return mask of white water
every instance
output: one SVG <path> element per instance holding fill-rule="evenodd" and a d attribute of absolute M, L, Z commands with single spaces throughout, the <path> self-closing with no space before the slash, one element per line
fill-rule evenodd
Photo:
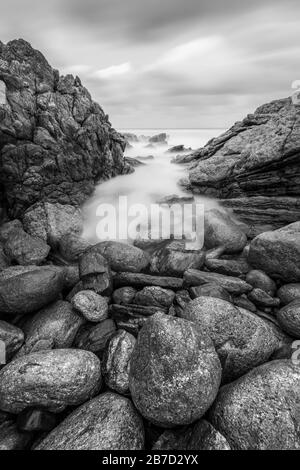
<path fill-rule="evenodd" d="M 186 195 L 178 185 L 178 181 L 187 174 L 185 166 L 169 163 L 176 154 L 169 154 L 165 151 L 174 146 L 183 144 L 186 148 L 190 147 L 194 150 L 203 146 L 212 138 L 219 135 L 224 131 L 217 129 L 119 129 L 120 133 L 132 133 L 138 136 L 143 135 L 149 137 L 164 132 L 168 135 L 168 146 L 160 146 L 153 148 L 146 148 L 147 142 L 133 143 L 134 148 L 126 150 L 125 155 L 134 158 L 152 155 L 155 159 L 143 160 L 144 165 L 137 167 L 133 174 L 119 176 L 98 185 L 95 190 L 93 197 L 83 206 L 84 224 L 83 236 L 94 244 L 100 241 L 96 229 L 101 218 L 96 212 L 100 204 L 112 204 L 119 215 L 119 196 L 127 196 L 128 206 L 135 204 L 142 204 L 148 207 L 163 197 L 175 194 L 179 196 Z M 197 201 L 203 203 L 206 208 L 217 203 L 203 197 L 197 197 Z"/>

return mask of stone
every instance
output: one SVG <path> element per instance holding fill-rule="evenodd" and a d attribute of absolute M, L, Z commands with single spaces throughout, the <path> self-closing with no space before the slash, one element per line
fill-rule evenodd
<path fill-rule="evenodd" d="M 93 290 L 98 294 L 106 296 L 111 294 L 113 290 L 112 281 L 112 276 L 110 268 L 107 261 L 101 254 L 96 251 L 92 247 L 82 254 L 79 259 L 79 272 L 82 283 L 81 286 L 81 290 Z"/>
<path fill-rule="evenodd" d="M 169 308 L 162 306 L 137 305 L 133 304 L 125 305 L 119 305 L 113 304 L 110 308 L 110 314 L 115 320 L 126 319 L 129 317 L 137 318 L 142 317 L 146 317 L 151 316 L 158 312 L 162 312 L 166 314 L 169 312 Z"/>
<path fill-rule="evenodd" d="M 6 86 L 6 96 L 9 106 L 0 105 L 1 111 L 0 137 L 1 155 L 0 173 L 2 181 L 0 199 L 6 201 L 6 208 L 10 217 L 20 217 L 32 204 L 46 202 L 64 205 L 79 206 L 91 195 L 96 183 L 122 173 L 124 166 L 123 152 L 125 147 L 125 141 L 111 126 L 108 117 L 97 103 L 93 102 L 87 89 L 82 86 L 80 79 L 71 75 L 60 76 L 58 71 L 53 69 L 42 54 L 34 49 L 26 41 L 19 39 L 1 45 L 0 55 L 1 63 L 1 77 Z"/>
<path fill-rule="evenodd" d="M 279 323 L 282 329 L 291 336 L 296 339 L 300 339 L 300 299 L 296 299 L 278 311 L 276 316 Z"/>
<path fill-rule="evenodd" d="M 0 409 L 14 414 L 18 414 L 28 407 L 43 407 L 49 411 L 57 413 L 63 411 L 65 407 L 79 405 L 97 394 L 101 385 L 101 368 L 100 361 L 93 353 L 81 350 L 69 349 L 54 349 L 28 354 L 11 362 L 0 371 Z"/>
<path fill-rule="evenodd" d="M 64 274 L 64 290 L 69 291 L 77 286 L 80 281 L 79 272 L 79 268 L 77 264 L 73 265 L 70 265 L 64 266 L 63 270 Z"/>
<path fill-rule="evenodd" d="M 187 450 L 212 451 L 222 451 L 231 450 L 230 446 L 225 437 L 219 432 L 207 421 L 203 419 L 194 425 L 191 436 L 188 442 Z"/>
<path fill-rule="evenodd" d="M 252 288 L 257 288 L 262 290 L 272 297 L 275 295 L 277 289 L 276 284 L 267 274 L 262 271 L 258 270 L 252 270 L 247 274 L 246 278 L 246 282 L 251 285 L 254 287 Z"/>
<path fill-rule="evenodd" d="M 190 250 L 186 249 L 177 243 L 171 243 L 171 244 L 154 252 L 151 259 L 150 268 L 151 273 L 166 276 L 174 276 L 181 277 L 185 271 L 190 268 L 199 269 L 203 266 L 205 258 L 205 253 L 199 250 Z"/>
<path fill-rule="evenodd" d="M 38 238 L 32 236 L 28 234 L 22 230 L 20 230 L 13 233 L 5 244 L 4 247 L 4 252 L 6 256 L 10 259 L 11 263 L 22 265 L 24 266 L 29 265 L 39 265 L 43 263 L 46 259 L 50 251 L 50 247 L 42 240 Z"/>
<path fill-rule="evenodd" d="M 59 252 L 64 259 L 70 262 L 77 262 L 82 254 L 91 247 L 91 244 L 86 240 L 77 234 L 75 233 L 69 233 L 60 238 L 59 244 Z"/>
<path fill-rule="evenodd" d="M 149 259 L 147 255 L 140 249 L 136 247 L 123 243 L 111 241 L 101 242 L 94 246 L 91 250 L 93 253 L 96 252 L 100 254 L 107 260 L 110 267 L 113 271 L 117 272 L 124 271 L 129 272 L 138 273 L 146 269 L 149 264 Z"/>
<path fill-rule="evenodd" d="M 257 311 L 257 309 L 254 303 L 249 300 L 246 296 L 243 295 L 238 297 L 233 298 L 233 304 L 236 306 L 254 313 L 258 312 Z"/>
<path fill-rule="evenodd" d="M 142 420 L 133 406 L 130 400 L 113 393 L 109 392 L 102 394 L 78 408 L 72 413 L 41 442 L 36 448 L 36 450 L 112 450 L 142 450 L 144 446 L 144 432 Z"/>
<path fill-rule="evenodd" d="M 117 289 L 113 292 L 113 302 L 116 304 L 123 305 L 127 305 L 132 303 L 134 299 L 137 292 L 135 288 L 129 287 L 125 287 Z"/>
<path fill-rule="evenodd" d="M 32 437 L 29 433 L 23 433 L 19 431 L 16 425 L 13 421 L 9 420 L 0 425 L 0 451 L 19 450 L 25 450 L 30 441 Z"/>
<path fill-rule="evenodd" d="M 34 312 L 42 308 L 46 305 L 57 299 L 64 286 L 64 272 L 61 268 L 53 266 L 45 266 L 41 267 L 33 266 L 22 267 L 11 267 L 6 269 L 0 273 L 0 312 L 10 315 L 25 314 Z"/>
<path fill-rule="evenodd" d="M 129 333 L 123 330 L 119 330 L 115 336 L 110 341 L 104 356 L 103 363 L 103 374 L 106 385 L 111 389 L 121 394 L 129 394 L 129 373 L 130 361 L 136 341 L 135 337 Z"/>
<path fill-rule="evenodd" d="M 160 134 L 153 136 L 149 138 L 149 143 L 159 144 L 163 144 L 166 145 L 167 143 L 167 139 L 168 137 L 166 133 L 160 133 Z"/>
<path fill-rule="evenodd" d="M 82 326 L 79 330 L 73 344 L 73 347 L 84 350 L 93 352 L 97 355 L 103 353 L 110 340 L 116 333 L 116 327 L 115 322 L 111 319 L 107 319 L 97 324 L 90 323 Z"/>
<path fill-rule="evenodd" d="M 272 307 L 270 308 L 279 307 L 281 301 L 277 298 L 273 298 L 263 290 L 262 289 L 254 288 L 248 295 L 249 300 L 259 307 L 265 308 Z"/>
<path fill-rule="evenodd" d="M 210 259 L 205 261 L 205 265 L 209 271 L 215 272 L 221 274 L 229 276 L 238 277 L 244 277 L 248 272 L 251 269 L 248 264 L 246 260 L 243 259 L 235 260 Z"/>
<path fill-rule="evenodd" d="M 19 328 L 4 321 L 0 320 L 0 342 L 5 344 L 6 361 L 9 361 L 14 355 L 21 347 L 24 341 L 24 335 L 23 331 Z M 0 361 L 0 365 L 1 363 L 3 361 Z"/>
<path fill-rule="evenodd" d="M 191 424 L 204 415 L 214 400 L 220 384 L 221 376 L 221 369 L 219 360 L 209 337 L 194 324 L 181 319 L 167 316 L 159 313 L 149 318 L 138 335 L 138 339 L 131 358 L 129 386 L 133 402 L 144 418 L 159 426 L 170 428 L 181 425 Z"/>
<path fill-rule="evenodd" d="M 104 320 L 108 317 L 108 304 L 107 299 L 99 295 L 92 291 L 85 290 L 77 293 L 72 299 L 71 303 L 76 311 L 83 315 L 85 319 L 91 322 L 100 322 Z"/>
<path fill-rule="evenodd" d="M 275 231 L 263 233 L 257 237 L 251 242 L 249 255 L 248 259 L 250 263 L 254 268 L 262 270 L 272 277 L 280 279 L 286 283 L 291 283 L 300 281 L 300 221 L 282 228 Z"/>
<path fill-rule="evenodd" d="M 182 291 L 178 291 L 175 296 L 174 306 L 176 315 L 174 316 L 179 316 L 179 312 L 181 312 L 192 299 L 188 291 L 186 290 L 180 290 Z"/>
<path fill-rule="evenodd" d="M 4 244 L 8 241 L 13 234 L 21 230 L 22 231 L 23 230 L 23 226 L 20 220 L 16 219 L 12 220 L 5 223 L 0 226 L 0 242 Z"/>
<path fill-rule="evenodd" d="M 239 295 L 250 292 L 252 290 L 252 286 L 240 279 L 235 277 L 222 275 L 222 274 L 193 270 L 190 269 L 184 273 L 184 280 L 185 284 L 189 287 L 196 287 L 201 286 L 204 284 L 212 283 L 217 285 L 225 289 L 230 293 L 235 295 Z"/>
<path fill-rule="evenodd" d="M 154 286 L 144 287 L 141 291 L 137 292 L 134 299 L 134 303 L 138 305 L 148 306 L 163 307 L 170 307 L 174 300 L 175 294 L 172 290 Z"/>
<path fill-rule="evenodd" d="M 0 243 L 0 271 L 4 270 L 5 269 L 10 266 L 10 261 L 7 257 L 4 252 L 4 249 L 2 245 Z"/>
<path fill-rule="evenodd" d="M 217 298 L 231 302 L 231 296 L 227 290 L 220 286 L 216 284 L 212 283 L 208 283 L 199 286 L 190 288 L 190 292 L 192 300 L 202 296 L 209 297 Z"/>
<path fill-rule="evenodd" d="M 281 304 L 286 305 L 290 303 L 299 298 L 300 300 L 300 283 L 298 284 L 293 283 L 295 284 L 288 284 L 284 285 L 278 290 L 277 294 L 281 302 Z"/>
<path fill-rule="evenodd" d="M 46 349 L 59 349 L 70 348 L 80 327 L 84 323 L 84 319 L 73 310 L 72 305 L 68 302 L 60 300 L 46 307 L 37 313 L 24 324 L 23 328 L 26 335 L 25 343 L 19 351 L 17 355 L 19 357 Z"/>
<path fill-rule="evenodd" d="M 17 418 L 17 427 L 20 432 L 42 432 L 51 431 L 56 425 L 57 420 L 56 415 L 45 410 L 41 408 L 27 408 L 20 413 Z"/>
<path fill-rule="evenodd" d="M 177 451 L 185 451 L 187 448 L 190 437 L 191 437 L 192 429 L 189 425 L 189 427 L 184 427 L 177 430 L 165 430 L 159 437 L 157 441 L 153 444 L 152 451 L 157 450 L 164 451 L 162 450 L 172 451 L 176 450 Z"/>
<path fill-rule="evenodd" d="M 236 381 L 221 388 L 218 396 L 209 414 L 209 419 L 215 428 L 224 435 L 233 450 L 300 450 L 299 421 L 300 368 L 289 360 L 281 360 L 271 362 L 254 369 Z"/>
<path fill-rule="evenodd" d="M 269 325 L 256 315 L 243 309 L 239 309 L 230 303 L 220 299 L 207 297 L 199 297 L 188 304 L 186 308 L 180 316 L 181 317 L 196 324 L 201 330 L 205 330 L 212 339 L 221 362 L 223 370 L 222 379 L 223 383 L 233 381 L 255 367 L 266 362 L 278 346 L 278 341 Z"/>
<path fill-rule="evenodd" d="M 247 237 L 244 232 L 240 229 L 239 225 L 235 222 L 225 210 L 215 209 L 211 209 L 205 213 L 204 225 L 205 223 L 204 243 L 207 249 L 217 248 L 223 245 L 226 249 L 225 253 L 232 253 L 241 252 L 247 244 Z"/>
<path fill-rule="evenodd" d="M 133 273 L 125 272 L 123 273 L 117 273 L 113 275 L 114 286 L 118 287 L 125 286 L 131 286 L 135 287 L 140 288 L 148 286 L 157 286 L 163 288 L 174 290 L 178 290 L 182 289 L 183 285 L 183 279 L 179 278 L 172 277 L 152 276 L 147 274 L 137 273 Z"/>

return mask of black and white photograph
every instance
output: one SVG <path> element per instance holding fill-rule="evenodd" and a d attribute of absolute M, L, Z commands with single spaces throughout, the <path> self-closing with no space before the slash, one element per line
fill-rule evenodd
<path fill-rule="evenodd" d="M 142 465 L 203 465 L 203 451 L 300 451 L 300 2 L 291 0 L 0 0 L 0 451 L 28 451 L 32 457 L 46 454 L 41 451 L 87 451 L 97 465 L 118 465 L 131 469 Z"/>

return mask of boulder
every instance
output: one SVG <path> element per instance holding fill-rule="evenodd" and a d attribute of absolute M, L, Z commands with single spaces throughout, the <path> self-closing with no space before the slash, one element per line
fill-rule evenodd
<path fill-rule="evenodd" d="M 24 324 L 23 328 L 26 335 L 25 343 L 19 351 L 17 355 L 18 357 L 35 352 L 41 351 L 47 349 L 59 349 L 70 348 L 80 327 L 84 323 L 84 319 L 74 311 L 70 303 L 65 301 L 57 301 L 37 313 Z"/>
<path fill-rule="evenodd" d="M 124 271 L 129 272 L 138 273 L 144 270 L 149 264 L 149 259 L 147 255 L 140 249 L 136 247 L 123 243 L 111 241 L 101 242 L 94 246 L 91 250 L 94 254 L 96 252 L 100 254 L 107 260 L 110 267 L 113 271 L 117 272 Z"/>
<path fill-rule="evenodd" d="M 80 256 L 79 261 L 79 272 L 81 280 L 80 290 L 92 290 L 101 295 L 110 295 L 113 289 L 112 286 L 112 277 L 110 268 L 106 259 L 98 252 L 94 250 L 94 247 L 91 247 Z"/>
<path fill-rule="evenodd" d="M 178 318 L 170 317 L 159 313 L 149 318 L 139 334 L 138 339 L 131 358 L 130 369 L 129 388 L 135 405 L 144 418 L 159 426 L 170 428 L 181 425 L 190 424 L 203 416 L 213 402 L 219 387 L 221 378 L 221 369 L 219 360 L 209 337 L 194 324 Z"/>
<path fill-rule="evenodd" d="M 4 321 L 0 320 L 0 342 L 4 342 L 5 346 L 6 359 L 8 362 L 21 347 L 24 341 L 24 335 L 23 331 L 19 328 Z"/>
<path fill-rule="evenodd" d="M 278 312 L 276 316 L 279 323 L 282 329 L 287 333 L 294 338 L 300 339 L 300 299 L 296 299 L 284 307 Z"/>
<path fill-rule="evenodd" d="M 44 267 L 30 266 L 23 267 L 11 267 L 6 269 L 0 273 L 0 312 L 11 315 L 24 314 L 30 313 L 38 310 L 57 299 L 64 286 L 64 269 L 53 266 L 42 266 Z"/>
<path fill-rule="evenodd" d="M 84 350 L 93 352 L 98 355 L 103 353 L 110 340 L 116 333 L 116 327 L 115 322 L 111 319 L 107 319 L 97 324 L 90 323 L 82 326 L 79 330 L 73 343 L 73 347 Z"/>
<path fill-rule="evenodd" d="M 277 298 L 273 298 L 263 290 L 258 288 L 254 288 L 248 295 L 249 300 L 254 303 L 257 307 L 268 308 L 280 307 L 279 306 L 281 301 Z"/>
<path fill-rule="evenodd" d="M 203 266 L 205 258 L 205 253 L 199 250 L 190 250 L 186 249 L 179 243 L 173 242 L 173 243 L 154 252 L 151 259 L 150 270 L 153 274 L 158 274 L 168 276 L 182 276 L 185 271 L 190 268 L 199 269 Z"/>
<path fill-rule="evenodd" d="M 275 231 L 263 233 L 257 237 L 251 242 L 249 256 L 248 258 L 251 265 L 257 269 L 261 269 L 272 277 L 278 278 L 287 283 L 291 283 L 300 281 L 300 222 L 295 223 Z"/>
<path fill-rule="evenodd" d="M 217 298 L 231 302 L 231 297 L 227 290 L 220 286 L 216 284 L 212 283 L 208 283 L 199 286 L 190 288 L 190 292 L 192 299 L 195 299 L 202 296 L 209 297 Z"/>
<path fill-rule="evenodd" d="M 260 289 L 264 291 L 269 295 L 273 297 L 275 295 L 276 291 L 276 284 L 267 274 L 262 271 L 258 270 L 252 270 L 247 274 L 246 278 L 246 282 L 254 287 Z"/>
<path fill-rule="evenodd" d="M 1 104 L 0 142 L 1 154 L 1 162 L 0 166 L 1 184 L 0 199 L 4 200 L 10 217 L 20 216 L 31 206 L 36 203 L 47 202 L 78 206 L 91 195 L 96 182 L 122 173 L 124 165 L 123 156 L 125 141 L 111 126 L 108 117 L 97 103 L 93 102 L 89 93 L 82 85 L 80 79 L 71 75 L 60 76 L 58 71 L 52 68 L 42 54 L 31 47 L 26 41 L 19 39 L 0 45 L 0 73 L 6 87 L 6 95 L 9 106 Z"/>
<path fill-rule="evenodd" d="M 25 266 L 28 265 L 39 265 L 43 263 L 46 259 L 50 251 L 50 247 L 42 240 L 36 237 L 31 236 L 22 230 L 14 232 L 4 246 L 4 253 L 13 264 L 17 264 Z"/>
<path fill-rule="evenodd" d="M 131 286 L 135 287 L 140 288 L 148 286 L 156 286 L 177 291 L 176 290 L 182 289 L 183 285 L 183 280 L 180 278 L 171 277 L 153 276 L 147 274 L 139 273 L 134 273 L 125 272 L 114 274 L 113 279 L 115 287 L 127 286 Z"/>
<path fill-rule="evenodd" d="M 49 411 L 60 412 L 68 406 L 74 406 L 82 403 L 97 394 L 101 385 L 101 368 L 99 359 L 92 352 L 72 349 L 57 349 L 32 353 L 12 361 L 0 371 L 0 409 L 16 415 L 28 407 L 43 407 Z"/>
<path fill-rule="evenodd" d="M 278 290 L 277 294 L 280 300 L 283 305 L 286 305 L 290 303 L 299 298 L 300 300 L 300 283 L 297 284 L 293 283 L 295 284 L 288 284 L 284 285 Z"/>
<path fill-rule="evenodd" d="M 0 242 L 4 244 L 8 241 L 13 234 L 21 230 L 22 231 L 23 230 L 23 226 L 20 220 L 16 219 L 3 223 L 0 227 Z"/>
<path fill-rule="evenodd" d="M 222 451 L 231 450 L 230 446 L 225 437 L 212 426 L 208 421 L 204 420 L 200 420 L 193 428 L 192 433 L 187 446 L 187 450 L 212 451 Z"/>
<path fill-rule="evenodd" d="M 245 259 L 230 260 L 216 259 L 206 259 L 205 264 L 208 270 L 214 272 L 225 275 L 229 276 L 238 277 L 243 277 L 247 274 L 250 269 L 249 265 Z"/>
<path fill-rule="evenodd" d="M 207 297 L 199 297 L 188 304 L 180 317 L 190 321 L 198 325 L 201 330 L 205 330 L 209 335 L 213 341 L 221 362 L 223 369 L 223 383 L 233 381 L 255 367 L 267 361 L 278 346 L 278 341 L 269 325 L 256 315 L 243 309 L 239 309 L 230 303 L 220 299 Z"/>
<path fill-rule="evenodd" d="M 115 304 L 124 305 L 131 304 L 133 301 L 135 297 L 137 290 L 131 287 L 124 287 L 122 288 L 116 289 L 113 293 L 113 301 Z"/>
<path fill-rule="evenodd" d="M 130 361 L 136 341 L 135 337 L 129 333 L 123 330 L 119 330 L 115 336 L 110 341 L 104 356 L 103 363 L 103 374 L 106 384 L 110 389 L 122 394 L 129 394 L 129 371 Z"/>
<path fill-rule="evenodd" d="M 80 257 L 85 251 L 91 247 L 91 244 L 86 240 L 76 233 L 68 233 L 60 238 L 59 245 L 58 249 L 61 256 L 66 260 L 70 262 L 77 262 Z"/>
<path fill-rule="evenodd" d="M 255 369 L 231 384 L 222 387 L 209 415 L 210 420 L 216 429 L 224 435 L 233 450 L 300 450 L 299 420 L 300 368 L 289 360 L 280 360 L 265 364 Z"/>
<path fill-rule="evenodd" d="M 85 290 L 79 292 L 73 297 L 71 302 L 75 310 L 81 314 L 87 320 L 91 322 L 100 322 L 104 320 L 108 317 L 108 304 L 107 299 L 99 295 L 92 291 Z"/>
<path fill-rule="evenodd" d="M 204 224 L 205 228 L 204 233 L 204 241 L 206 248 L 210 249 L 222 246 L 226 248 L 226 253 L 232 253 L 241 252 L 247 244 L 247 237 L 240 227 L 230 216 L 225 210 L 215 209 L 211 209 L 205 213 L 205 217 Z"/>
<path fill-rule="evenodd" d="M 113 393 L 108 392 L 101 395 L 86 403 L 74 411 L 37 446 L 35 450 L 114 450 L 142 450 L 144 446 L 144 432 L 142 420 L 133 406 L 130 400 Z"/>
<path fill-rule="evenodd" d="M 235 295 L 239 295 L 250 292 L 253 287 L 241 279 L 235 277 L 222 275 L 217 273 L 212 273 L 190 269 L 184 273 L 184 281 L 186 286 L 192 287 L 196 287 L 201 286 L 205 284 L 212 283 L 217 285 L 223 288 L 228 292 Z"/>
<path fill-rule="evenodd" d="M 137 292 L 134 299 L 134 303 L 138 305 L 148 306 L 163 307 L 170 307 L 172 304 L 175 297 L 175 293 L 169 289 L 164 289 L 160 287 L 151 286 L 149 287 L 144 287 L 141 291 Z"/>

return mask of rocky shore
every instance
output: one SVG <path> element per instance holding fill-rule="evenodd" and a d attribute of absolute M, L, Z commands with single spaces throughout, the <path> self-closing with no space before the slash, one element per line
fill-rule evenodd
<path fill-rule="evenodd" d="M 271 230 L 254 233 L 253 226 L 238 222 L 224 208 L 206 211 L 204 245 L 202 250 L 187 250 L 184 241 L 169 240 L 161 244 L 136 241 L 134 245 L 104 241 L 92 246 L 82 236 L 82 214 L 78 206 L 87 196 L 96 181 L 126 171 L 123 155 L 123 139 L 112 129 L 100 107 L 92 102 L 88 93 L 74 77 L 61 77 L 23 40 L 0 46 L 0 78 L 7 86 L 7 103 L 1 106 L 0 136 L 3 220 L 0 229 L 0 341 L 2 360 L 0 375 L 0 450 L 140 450 L 300 450 L 300 223 L 296 218 Z M 252 158 L 244 159 L 232 150 L 230 161 L 240 168 L 239 176 L 216 181 L 207 177 L 215 166 L 210 158 L 227 159 L 219 154 L 231 139 L 242 133 L 238 127 L 197 153 L 190 179 L 191 186 L 200 188 L 205 177 L 209 188 L 215 187 L 219 196 L 251 197 L 240 183 L 256 164 Z M 269 153 L 270 159 L 278 155 L 276 170 L 284 182 L 290 170 L 293 176 L 290 183 L 283 184 L 279 196 L 293 198 L 297 193 L 297 164 L 290 143 L 296 141 L 297 126 L 292 118 L 284 151 Z M 260 124 L 269 128 L 271 146 L 274 142 L 271 123 L 284 116 L 291 103 L 284 101 L 280 106 L 262 109 L 245 132 L 253 134 Z M 210 156 L 213 148 L 219 156 Z"/>

